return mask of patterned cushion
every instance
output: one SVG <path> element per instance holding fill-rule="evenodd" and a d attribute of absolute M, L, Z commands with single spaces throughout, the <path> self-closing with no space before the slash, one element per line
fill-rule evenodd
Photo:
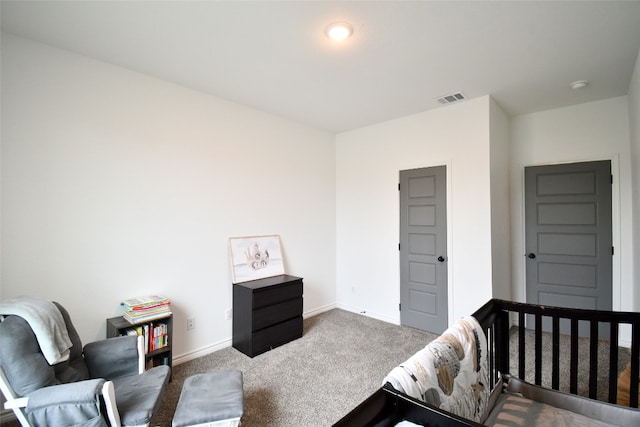
<path fill-rule="evenodd" d="M 487 341 L 481 327 L 475 318 L 468 316 L 458 320 L 441 335 L 390 372 L 384 379 L 382 385 L 388 383 L 395 389 L 410 396 L 465 418 L 479 422 L 487 411 L 490 387 L 488 376 Z"/>

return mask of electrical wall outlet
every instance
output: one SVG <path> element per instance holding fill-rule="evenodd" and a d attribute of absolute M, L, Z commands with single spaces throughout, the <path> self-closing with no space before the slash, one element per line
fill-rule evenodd
<path fill-rule="evenodd" d="M 186 329 L 189 330 L 193 330 L 195 327 L 195 318 L 191 317 L 192 318 L 188 318 L 187 321 Z"/>
<path fill-rule="evenodd" d="M 225 310 L 225 319 L 227 320 L 231 320 L 232 318 L 232 308 L 229 308 Z"/>

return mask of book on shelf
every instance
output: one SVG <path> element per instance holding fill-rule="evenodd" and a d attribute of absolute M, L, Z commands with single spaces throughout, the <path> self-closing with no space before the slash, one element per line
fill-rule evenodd
<path fill-rule="evenodd" d="M 149 344 L 151 352 L 167 347 L 169 344 L 168 325 L 165 323 L 154 323 L 150 324 L 150 329 Z"/>
<path fill-rule="evenodd" d="M 150 322 L 136 327 L 132 327 L 122 331 L 121 335 L 138 335 L 144 337 L 145 351 L 145 355 L 161 349 L 165 348 L 169 346 L 169 327 L 167 323 L 163 322 Z"/>
<path fill-rule="evenodd" d="M 147 322 L 171 315 L 170 301 L 166 297 L 159 295 L 148 295 L 144 296 L 132 298 L 122 301 L 121 305 L 123 306 L 124 310 L 123 318 L 131 324 L 135 324 Z"/>
<path fill-rule="evenodd" d="M 159 295 L 148 295 L 144 296 L 132 298 L 125 300 L 121 304 L 127 308 L 137 310 L 148 308 L 155 306 L 169 305 L 170 301 L 166 297 Z"/>
<path fill-rule="evenodd" d="M 143 311 L 150 310 L 158 308 L 162 308 L 166 307 L 170 305 L 170 303 L 167 299 L 167 301 L 161 302 L 158 303 L 145 305 L 127 306 L 126 307 L 132 311 Z"/>
<path fill-rule="evenodd" d="M 131 316 L 127 311 L 123 316 L 124 319 L 131 324 L 138 324 L 160 319 L 165 318 L 173 314 L 168 309 L 167 311 L 157 312 L 158 313 L 147 314 L 139 316 Z"/>

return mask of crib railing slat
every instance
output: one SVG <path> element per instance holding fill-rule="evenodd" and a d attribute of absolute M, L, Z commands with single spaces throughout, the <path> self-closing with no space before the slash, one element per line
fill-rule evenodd
<path fill-rule="evenodd" d="M 509 315 L 508 311 L 500 311 L 500 313 L 496 316 L 493 330 L 494 344 L 494 349 L 505 349 L 509 352 L 509 326 Z M 495 358 L 496 368 L 494 382 L 498 380 L 498 370 L 501 374 L 510 373 L 510 366 L 509 354 L 502 351 L 495 351 Z"/>
<path fill-rule="evenodd" d="M 589 339 L 590 351 L 589 391 L 589 398 L 596 399 L 597 395 L 597 383 L 598 361 L 598 322 L 594 320 L 590 320 L 590 335 Z"/>
<path fill-rule="evenodd" d="M 492 327 L 485 332 L 487 335 L 487 346 L 489 366 L 489 377 L 491 382 L 490 386 L 494 385 L 497 379 L 494 355 L 495 355 L 495 337 L 494 328 Z"/>
<path fill-rule="evenodd" d="M 560 318 L 555 316 L 553 317 L 552 332 L 552 388 L 559 391 L 559 387 L 560 367 L 559 369 L 560 361 Z"/>
<path fill-rule="evenodd" d="M 542 316 L 538 312 L 535 316 L 535 357 L 534 363 L 535 367 L 535 384 L 540 386 L 542 382 Z"/>
<path fill-rule="evenodd" d="M 639 383 L 638 379 L 640 375 L 640 321 L 635 321 L 632 325 L 632 335 L 631 358 L 630 383 L 630 395 L 629 406 L 632 407 L 638 408 L 638 395 Z"/>
<path fill-rule="evenodd" d="M 608 399 L 609 403 L 616 403 L 617 399 L 617 392 L 618 352 L 619 341 L 618 339 L 619 325 L 617 321 L 612 321 L 610 324 L 610 345 L 609 368 L 609 388 Z"/>
<path fill-rule="evenodd" d="M 571 319 L 570 348 L 570 393 L 577 394 L 578 372 L 578 321 L 575 317 Z"/>
<path fill-rule="evenodd" d="M 525 342 L 525 313 L 521 311 L 519 314 L 519 345 L 518 349 L 519 357 L 519 378 L 525 380 L 525 355 L 526 351 Z"/>

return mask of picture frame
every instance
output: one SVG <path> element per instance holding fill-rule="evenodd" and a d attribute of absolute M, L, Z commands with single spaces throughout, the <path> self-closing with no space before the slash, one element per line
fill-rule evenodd
<path fill-rule="evenodd" d="M 229 251 L 232 274 L 232 282 L 235 284 L 263 278 L 276 276 L 285 274 L 284 261 L 282 253 L 280 235 L 260 235 L 254 236 L 233 237 L 229 238 Z"/>

